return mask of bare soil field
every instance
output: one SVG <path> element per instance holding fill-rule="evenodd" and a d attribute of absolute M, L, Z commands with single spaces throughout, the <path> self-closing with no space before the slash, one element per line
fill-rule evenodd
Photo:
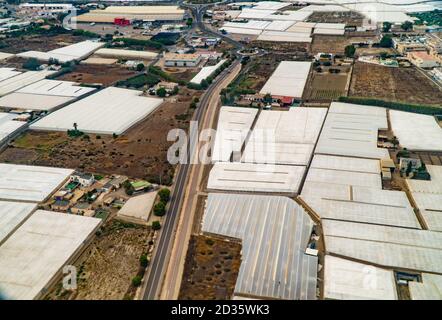
<path fill-rule="evenodd" d="M 315 12 L 311 15 L 310 15 L 307 21 L 309 22 L 326 23 L 344 23 L 348 25 L 357 26 L 362 26 L 364 17 L 360 14 L 356 12 Z"/>
<path fill-rule="evenodd" d="M 232 297 L 241 261 L 241 245 L 233 241 L 226 241 L 205 236 L 192 236 L 189 244 L 183 276 L 183 281 L 180 290 L 179 299 L 188 300 L 196 299 L 209 300 L 231 299 Z"/>
<path fill-rule="evenodd" d="M 127 79 L 137 74 L 136 72 L 117 65 L 85 65 L 81 64 L 76 66 L 74 71 L 70 73 L 65 74 L 57 78 L 57 80 L 76 81 L 74 82 L 83 83 L 94 84 L 98 83 L 107 86 L 111 85 L 118 81 Z"/>
<path fill-rule="evenodd" d="M 171 184 L 175 168 L 167 160 L 167 151 L 172 142 L 167 141 L 167 135 L 170 129 L 177 128 L 187 129 L 193 110 L 189 108 L 192 98 L 202 93 L 182 87 L 176 101 L 166 101 L 153 114 L 130 129 L 124 134 L 116 138 L 106 135 L 99 135 L 91 134 L 86 137 L 76 138 L 68 137 L 66 132 L 57 132 L 30 131 L 18 138 L 0 156 L 0 162 L 65 167 L 91 172 L 107 174 L 120 174 L 135 178 L 143 178 L 155 183 Z"/>
<path fill-rule="evenodd" d="M 317 101 L 330 101 L 338 98 L 341 96 L 346 96 L 346 86 L 348 79 L 349 74 L 333 74 L 326 72 L 320 73 L 314 72 L 312 78 L 311 76 L 310 82 L 306 87 L 306 91 L 304 95 L 306 102 Z"/>
<path fill-rule="evenodd" d="M 314 35 L 313 40 L 311 46 L 311 50 L 312 54 L 324 53 L 343 54 L 346 46 L 356 42 L 374 41 L 374 37 L 357 37 L 341 36 L 319 35 Z"/>
<path fill-rule="evenodd" d="M 14 54 L 26 51 L 32 51 L 30 50 L 41 51 L 46 52 L 52 50 L 65 46 L 69 44 L 75 43 L 88 39 L 81 36 L 76 36 L 69 34 L 60 34 L 53 36 L 44 36 L 46 35 L 38 36 L 38 35 L 13 38 L 2 39 L 1 42 L 5 44 L 6 46 L 0 50 L 3 52 L 10 53 L 14 53 Z"/>
<path fill-rule="evenodd" d="M 393 68 L 358 62 L 354 66 L 349 96 L 365 97 L 416 104 L 438 105 L 442 105 L 442 92 L 436 85 L 414 68 Z"/>
<path fill-rule="evenodd" d="M 151 228 L 126 223 L 122 223 L 116 220 L 111 220 L 101 231 L 76 263 L 74 264 L 77 270 L 77 281 L 78 289 L 71 291 L 67 291 L 62 288 L 62 282 L 56 284 L 46 297 L 46 299 L 63 300 L 117 300 L 133 298 L 133 290 L 131 290 L 131 279 L 139 273 L 140 264 L 139 260 L 141 255 L 146 253 L 152 236 Z"/>

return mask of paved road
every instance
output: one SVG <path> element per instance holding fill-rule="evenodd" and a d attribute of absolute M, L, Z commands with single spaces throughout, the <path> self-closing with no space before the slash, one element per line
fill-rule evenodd
<path fill-rule="evenodd" d="M 159 297 L 170 255 L 170 253 L 179 220 L 180 211 L 184 197 L 191 165 L 189 164 L 180 164 L 177 169 L 178 171 L 172 193 L 169 208 L 166 214 L 159 237 L 157 245 L 153 254 L 152 262 L 148 270 L 147 278 L 144 285 L 142 298 L 145 300 L 151 300 Z M 195 113 L 192 120 L 198 121 L 200 126 L 211 99 L 218 88 L 230 74 L 233 69 L 238 67 L 240 61 L 235 61 L 232 65 L 221 73 L 213 82 L 201 98 L 200 104 Z M 223 38 L 233 44 L 236 49 L 242 48 L 242 44 L 236 42 L 222 35 L 207 29 L 202 22 L 202 18 L 209 5 L 202 6 L 190 6 L 197 25 L 201 31 L 206 32 L 214 36 Z M 197 141 L 195 136 L 199 132 L 192 132 L 193 137 L 193 141 Z M 190 148 L 188 148 L 187 159 L 190 159 Z"/>

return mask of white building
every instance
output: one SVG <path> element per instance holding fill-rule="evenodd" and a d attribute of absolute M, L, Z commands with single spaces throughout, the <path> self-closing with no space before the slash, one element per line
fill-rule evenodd
<path fill-rule="evenodd" d="M 201 55 L 197 54 L 183 54 L 171 53 L 167 53 L 166 52 L 165 57 L 164 65 L 168 67 L 195 67 L 200 63 L 201 59 Z"/>

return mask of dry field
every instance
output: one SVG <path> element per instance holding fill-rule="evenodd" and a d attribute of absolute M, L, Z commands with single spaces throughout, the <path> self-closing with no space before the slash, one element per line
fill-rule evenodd
<path fill-rule="evenodd" d="M 117 300 L 133 298 L 133 290 L 131 290 L 131 280 L 139 272 L 140 264 L 139 260 L 141 255 L 146 253 L 148 249 L 148 243 L 152 236 L 150 228 L 129 224 L 122 223 L 116 220 L 111 220 L 102 230 L 76 263 L 74 264 L 77 269 L 77 281 L 78 289 L 73 291 L 67 291 L 62 288 L 62 282 L 56 284 L 45 299 L 64 300 Z"/>
<path fill-rule="evenodd" d="M 343 36 L 321 35 L 314 35 L 313 40 L 311 46 L 311 50 L 312 54 L 324 53 L 343 54 L 346 46 L 352 43 L 358 42 L 373 41 L 375 37 L 357 37 Z M 358 50 L 357 53 L 361 53 Z"/>
<path fill-rule="evenodd" d="M 348 74 L 331 74 L 327 72 L 319 73 L 315 72 L 309 83 L 306 87 L 305 98 L 306 102 L 329 101 L 333 100 L 346 95 L 346 86 L 348 79 Z"/>
<path fill-rule="evenodd" d="M 183 276 L 183 281 L 180 290 L 179 299 L 188 300 L 198 299 L 207 300 L 231 299 L 239 270 L 241 259 L 241 244 L 231 241 L 226 241 L 204 236 L 192 236 L 189 244 Z"/>
<path fill-rule="evenodd" d="M 181 88 L 176 102 L 172 101 L 165 102 L 149 117 L 130 129 L 124 134 L 115 139 L 111 136 L 90 134 L 89 139 L 81 138 L 69 138 L 65 132 L 49 132 L 29 131 L 19 138 L 0 155 L 0 162 L 41 165 L 72 168 L 90 172 L 109 174 L 121 174 L 136 178 L 143 178 L 156 183 L 171 184 L 175 168 L 167 160 L 167 151 L 172 142 L 167 141 L 167 135 L 170 129 L 177 128 L 187 129 L 193 110 L 189 108 L 190 100 L 201 93 L 185 88 Z"/>
<path fill-rule="evenodd" d="M 423 75 L 415 68 L 390 68 L 361 62 L 357 62 L 354 67 L 349 97 L 350 96 L 364 97 L 416 104 L 442 105 L 442 91 L 432 82 Z"/>
<path fill-rule="evenodd" d="M 129 69 L 116 65 L 85 65 L 81 64 L 76 66 L 74 71 L 61 76 L 56 80 L 61 80 L 72 81 L 80 83 L 95 84 L 97 83 L 102 85 L 107 86 L 111 85 L 120 80 L 124 80 L 129 78 L 137 74 L 135 71 L 127 70 Z"/>
<path fill-rule="evenodd" d="M 347 25 L 358 26 L 362 26 L 364 17 L 360 14 L 356 12 L 314 12 L 307 20 L 308 22 L 329 23 L 346 23 Z"/>

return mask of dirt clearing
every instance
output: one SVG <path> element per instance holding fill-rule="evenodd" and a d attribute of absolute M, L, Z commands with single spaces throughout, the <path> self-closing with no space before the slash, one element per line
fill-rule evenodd
<path fill-rule="evenodd" d="M 241 245 L 233 241 L 226 241 L 205 236 L 191 236 L 183 276 L 183 281 L 180 290 L 179 299 L 188 300 L 198 299 L 207 300 L 231 299 L 232 297 L 241 261 Z"/>
<path fill-rule="evenodd" d="M 357 62 L 354 67 L 349 96 L 363 97 L 415 104 L 442 105 L 442 91 L 431 81 L 415 68 L 395 68 L 380 66 L 372 64 Z"/>
<path fill-rule="evenodd" d="M 137 74 L 135 71 L 127 70 L 129 69 L 116 65 L 83 65 L 81 64 L 76 66 L 73 72 L 62 75 L 56 80 L 75 81 L 73 82 L 92 84 L 101 84 L 105 86 L 109 86 L 116 82 L 121 80 L 125 80 Z"/>

